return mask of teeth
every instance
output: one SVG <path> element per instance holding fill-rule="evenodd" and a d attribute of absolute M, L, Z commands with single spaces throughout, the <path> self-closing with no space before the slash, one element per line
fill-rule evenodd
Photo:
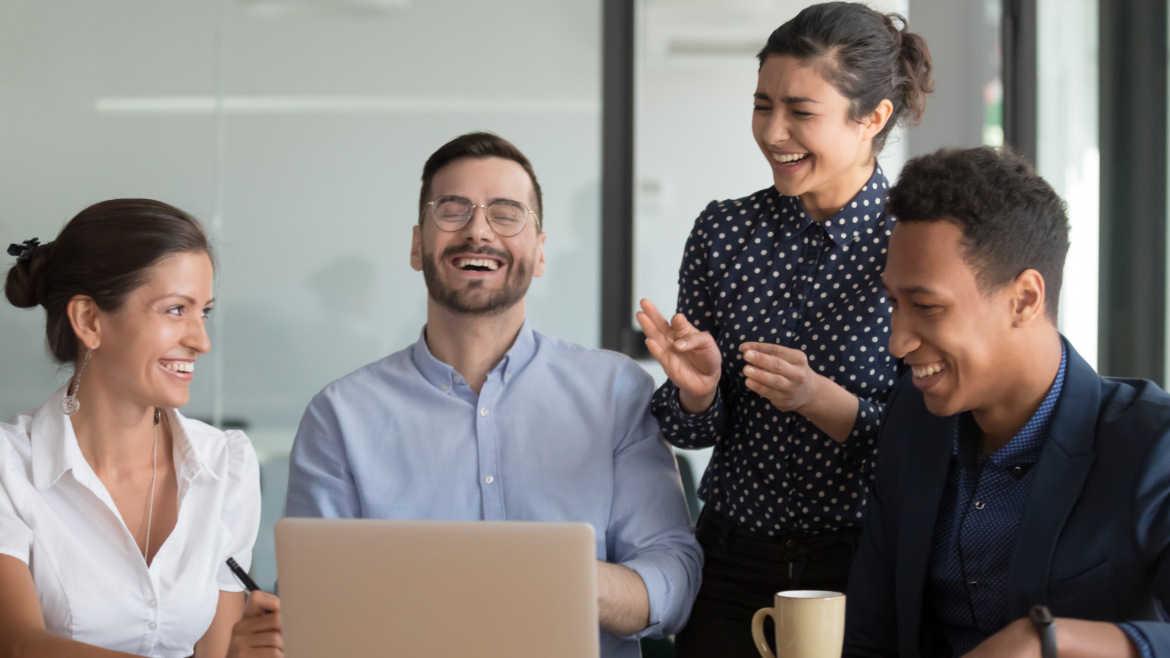
<path fill-rule="evenodd" d="M 804 158 L 809 154 L 803 153 L 801 154 L 774 154 L 773 157 L 776 161 L 783 163 L 788 163 L 798 161 Z"/>
<path fill-rule="evenodd" d="M 172 361 L 174 362 L 169 362 L 164 366 L 169 370 L 176 372 L 193 373 L 194 369 L 194 362 L 190 362 Z"/>
<path fill-rule="evenodd" d="M 922 368 L 912 367 L 914 377 L 923 378 L 931 376 L 941 371 L 943 368 L 943 364 L 935 364 Z"/>
<path fill-rule="evenodd" d="M 464 258 L 456 260 L 456 267 L 460 269 L 464 269 L 468 267 L 482 267 L 492 271 L 498 270 L 499 265 L 497 261 L 488 259 L 473 259 Z"/>

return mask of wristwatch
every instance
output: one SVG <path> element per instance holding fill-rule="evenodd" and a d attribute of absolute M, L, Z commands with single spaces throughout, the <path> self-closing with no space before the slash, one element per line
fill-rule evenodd
<path fill-rule="evenodd" d="M 1057 658 L 1056 630 L 1054 619 L 1049 609 L 1043 605 L 1035 605 L 1030 609 L 1029 617 L 1041 641 L 1041 658 Z"/>

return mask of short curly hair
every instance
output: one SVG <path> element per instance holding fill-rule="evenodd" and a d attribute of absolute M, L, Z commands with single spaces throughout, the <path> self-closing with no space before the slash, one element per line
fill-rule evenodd
<path fill-rule="evenodd" d="M 1063 268 L 1069 245 L 1069 227 L 1065 203 L 1025 159 L 1008 149 L 979 148 L 945 149 L 911 159 L 905 166 L 896 185 L 889 192 L 887 210 L 899 222 L 950 221 L 962 230 L 966 263 L 974 270 L 980 290 L 986 292 L 997 290 L 1012 281 L 1027 269 L 1034 269 L 1042 276 L 1046 287 L 1046 312 L 1054 323 L 1057 318 Z"/>

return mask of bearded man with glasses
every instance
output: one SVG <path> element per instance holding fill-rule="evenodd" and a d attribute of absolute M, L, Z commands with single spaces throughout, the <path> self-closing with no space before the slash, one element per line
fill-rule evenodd
<path fill-rule="evenodd" d="M 525 319 L 525 296 L 532 278 L 544 274 L 545 261 L 541 192 L 530 162 L 514 145 L 490 133 L 473 133 L 456 138 L 436 151 L 424 164 L 419 223 L 413 229 L 411 266 L 423 273 L 428 292 L 427 322 L 417 343 L 330 384 L 308 405 L 291 454 L 287 515 L 299 517 L 459 520 L 574 521 L 591 523 L 597 535 L 599 625 L 603 658 L 639 657 L 638 638 L 673 635 L 684 626 L 698 590 L 703 557 L 692 532 L 676 462 L 648 408 L 654 382 L 634 361 L 617 353 L 582 348 L 532 331 Z"/>

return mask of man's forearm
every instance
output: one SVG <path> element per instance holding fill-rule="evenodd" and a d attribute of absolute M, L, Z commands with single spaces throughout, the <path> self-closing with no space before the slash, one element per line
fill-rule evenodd
<path fill-rule="evenodd" d="M 649 596 L 643 580 L 636 572 L 627 567 L 598 561 L 598 594 L 600 625 L 602 629 L 619 636 L 631 635 L 643 630 L 649 625 Z"/>
<path fill-rule="evenodd" d="M 1125 633 L 1116 624 L 1058 617 L 1055 622 L 1057 651 L 1060 658 L 1141 658 L 1138 652 Z M 1039 637 L 1028 618 L 1020 618 L 986 640 L 967 655 L 967 658 L 1038 658 L 1041 654 L 1041 645 Z"/>
<path fill-rule="evenodd" d="M 1059 618 L 1056 621 L 1056 636 L 1058 653 L 1061 658 L 1094 658 L 1099 657 L 1140 658 L 1140 654 L 1127 635 L 1116 624 L 1075 619 Z"/>

